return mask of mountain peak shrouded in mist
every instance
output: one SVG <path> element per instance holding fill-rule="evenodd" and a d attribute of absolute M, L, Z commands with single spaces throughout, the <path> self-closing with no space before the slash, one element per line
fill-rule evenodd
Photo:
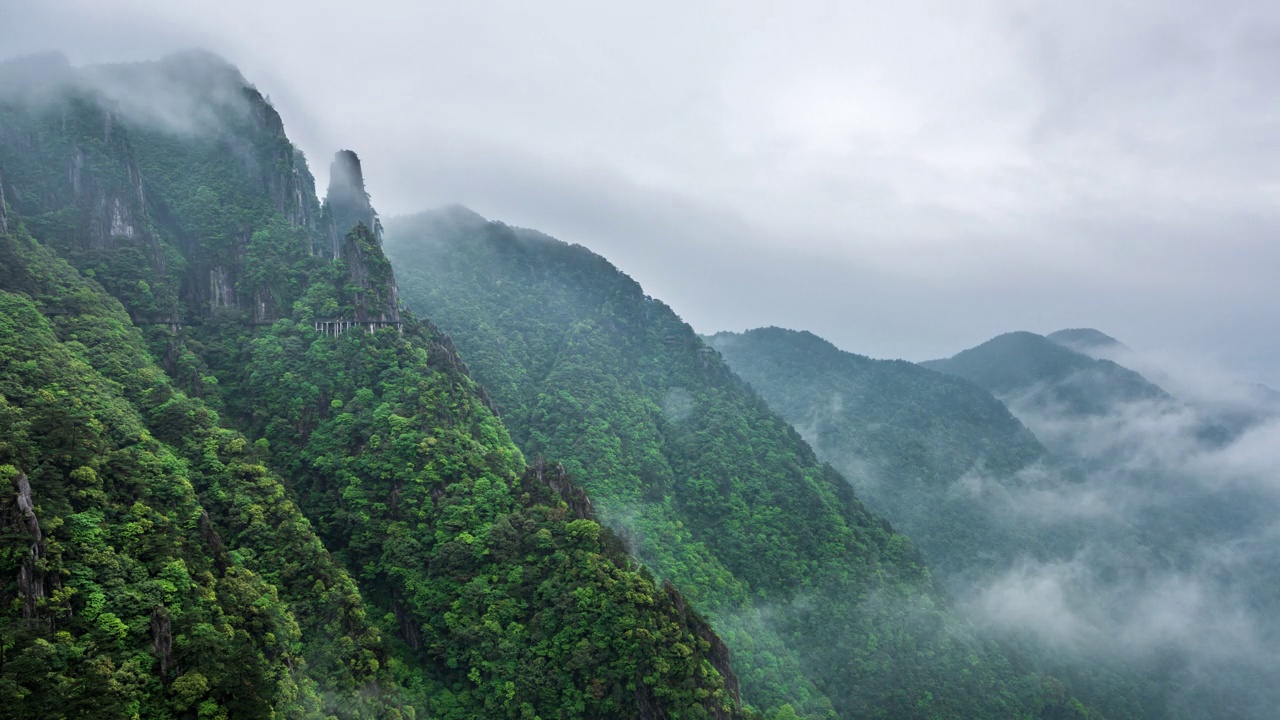
<path fill-rule="evenodd" d="M 1124 351 L 1128 350 L 1126 345 L 1113 337 L 1092 328 L 1072 328 L 1057 331 L 1044 336 L 1048 339 L 1082 353 L 1091 354 L 1098 352 L 1117 351 Z"/>
<path fill-rule="evenodd" d="M 1046 337 L 1025 330 L 1003 334 L 947 359 L 928 361 L 920 364 L 930 369 L 966 378 L 1006 401 L 1017 398 L 1028 399 L 1036 403 L 1060 405 L 1076 413 L 1101 415 L 1120 404 L 1137 401 L 1161 401 L 1171 399 L 1165 391 L 1136 372 L 1106 359 L 1097 359 Z"/>
<path fill-rule="evenodd" d="M 55 51 L 51 51 L 0 60 L 0 99 L 18 97 L 34 98 L 55 90 L 70 82 L 74 75 L 74 70 L 66 55 Z"/>
<path fill-rule="evenodd" d="M 458 228 L 479 226 L 489 222 L 486 218 L 479 213 L 461 204 L 451 204 L 421 214 L 420 217 L 442 225 L 450 225 Z"/>
<path fill-rule="evenodd" d="M 73 66 L 62 53 L 43 53 L 0 62 L 0 97 L 38 107 L 74 94 L 103 104 L 112 114 L 145 127 L 190 136 L 218 133 L 230 126 L 256 121 L 268 125 L 274 134 L 284 135 L 279 115 L 233 64 L 215 54 L 200 49 L 169 54 L 158 60 Z"/>

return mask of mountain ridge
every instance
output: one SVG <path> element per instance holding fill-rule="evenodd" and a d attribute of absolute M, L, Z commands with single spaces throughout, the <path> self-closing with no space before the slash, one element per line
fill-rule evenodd
<path fill-rule="evenodd" d="M 580 716 L 729 718 L 744 715 L 724 648 L 694 608 L 635 565 L 552 464 L 525 464 L 444 335 L 428 323 L 401 314 L 355 154 L 340 154 L 347 190 L 320 204 L 309 170 L 270 104 L 226 62 L 197 53 L 155 62 L 73 71 L 75 82 L 39 98 L 0 96 L 0 163 L 7 208 L 0 244 L 0 299 L 7 308 L 0 332 L 0 472 L 19 489 L 17 504 L 0 500 L 0 515 L 37 530 L 46 547 L 118 557 L 136 582 L 113 596 L 90 591 L 119 573 L 101 564 L 53 566 L 37 594 L 26 554 L 30 532 L 2 535 L 5 662 L 0 667 L 0 692 L 7 717 L 57 717 L 89 708 L 124 717 L 476 717 Z M 65 368 L 66 379 L 98 378 L 102 409 L 129 422 L 78 416 L 75 402 L 52 406 L 30 379 Z M 83 456 L 34 464 L 32 443 L 55 442 L 127 427 L 129 446 L 85 445 Z M 199 579 L 190 585 L 136 538 L 138 522 L 150 522 L 157 538 L 191 537 L 184 558 Z M 175 90 L 144 108 L 177 111 L 144 117 L 97 90 L 104 77 L 120 88 Z M 178 518 L 145 503 L 188 470 L 193 474 Z M 12 600 L 25 592 L 44 613 L 71 612 L 61 625 L 34 624 Z M 155 585 L 201 599 L 139 606 L 129 599 Z M 77 518 L 85 513 L 111 520 L 96 537 Z M 21 428 L 55 421 L 38 441 Z M 120 452 L 159 460 L 121 465 Z M 47 669 L 78 653 L 92 661 Z M 114 482 L 104 499 L 94 476 Z"/>
<path fill-rule="evenodd" d="M 863 508 L 842 477 L 822 464 L 794 430 L 778 416 L 664 303 L 647 295 L 637 282 L 586 248 L 557 241 L 543 234 L 451 212 L 393 218 L 387 225 L 387 251 L 399 270 L 405 303 L 436 318 L 454 338 L 480 382 L 489 389 L 525 453 L 545 452 L 565 459 L 567 467 L 640 557 L 705 607 L 733 653 L 747 700 L 768 711 L 791 703 L 798 714 L 855 716 L 876 711 L 909 718 L 930 712 L 970 714 L 994 699 L 966 683 L 971 676 L 1003 688 L 1000 701 L 1034 712 L 1087 713 L 1047 677 L 1018 676 L 999 653 L 976 642 L 948 611 L 909 541 Z M 594 470 L 604 463 L 620 470 L 604 478 Z M 850 537 L 846 546 L 825 549 L 840 537 Z"/>
<path fill-rule="evenodd" d="M 1038 406 L 1061 406 L 1078 415 L 1103 415 L 1119 403 L 1173 400 L 1169 394 L 1137 373 L 1110 360 L 1094 358 L 1035 333 L 1020 331 L 1003 334 L 948 358 L 920 363 L 923 367 L 967 379 L 1006 400 L 1018 395 L 1020 400 Z"/>

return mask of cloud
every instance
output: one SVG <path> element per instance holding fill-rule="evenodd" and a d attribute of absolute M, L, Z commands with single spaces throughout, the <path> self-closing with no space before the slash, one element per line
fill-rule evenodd
<path fill-rule="evenodd" d="M 209 53 L 188 51 L 166 56 L 163 62 L 88 66 L 81 71 L 81 82 L 106 97 L 113 109 L 136 123 L 181 135 L 203 135 L 217 132 L 231 122 L 248 120 L 253 109 L 243 90 L 249 82 L 235 68 L 223 59 Z"/>
<path fill-rule="evenodd" d="M 1054 457 L 1007 478 L 993 478 L 976 469 L 956 482 L 951 492 L 979 501 L 997 527 L 1009 527 L 1043 540 L 1036 550 L 1019 551 L 962 590 L 962 605 L 980 626 L 1000 635 L 1010 633 L 1044 647 L 1055 660 L 1144 669 L 1167 689 L 1170 716 L 1194 716 L 1213 704 L 1221 717 L 1259 718 L 1270 716 L 1275 698 L 1266 679 L 1280 673 L 1280 618 L 1274 592 L 1280 561 L 1274 551 L 1280 536 L 1280 422 L 1268 410 L 1268 398 L 1227 392 L 1238 385 L 1228 373 L 1205 362 L 1174 364 L 1127 349 L 1111 349 L 1111 356 L 1147 369 L 1158 368 L 1194 401 L 1170 398 L 1118 404 L 1104 415 L 1076 415 L 1047 403 L 1041 388 L 1007 399 L 1011 409 L 1047 446 Z M 1250 412 L 1223 416 L 1221 397 Z M 1224 417 L 1240 424 L 1224 429 Z"/>
<path fill-rule="evenodd" d="M 62 99 L 69 90 L 100 98 L 113 114 L 142 126 L 187 136 L 216 133 L 228 124 L 248 120 L 254 109 L 246 96 L 245 87 L 252 87 L 234 66 L 218 56 L 203 51 L 186 51 L 167 55 L 162 60 L 133 63 L 73 66 L 64 53 L 44 52 L 7 59 L 0 58 L 0 101 L 41 108 Z"/>
<path fill-rule="evenodd" d="M 1 2 L 0 55 L 60 46 L 76 63 L 143 59 L 197 44 L 223 53 L 275 99 L 291 134 L 313 158 L 350 146 L 364 159 L 376 205 L 390 216 L 457 201 L 511 224 L 533 227 L 604 252 L 704 332 L 772 324 L 809 327 L 847 348 L 879 356 L 936 357 L 948 348 L 1015 327 L 1048 328 L 1110 321 L 1116 333 L 1149 347 L 1226 349 L 1232 368 L 1280 385 L 1280 334 L 1270 313 L 1280 295 L 1268 272 L 1280 262 L 1280 247 L 1268 240 L 1279 219 L 1280 168 L 1267 160 L 1280 146 L 1280 110 L 1272 102 L 1280 9 L 1270 3 L 1231 0 L 1209 7 L 1189 1 L 1052 5 L 990 0 L 960 5 L 934 0 L 878 5 L 659 2 L 629 8 L 565 0 L 537 4 L 304 3 L 227 0 L 215 8 L 155 0 Z"/>
<path fill-rule="evenodd" d="M 1099 658 L 1150 661 L 1163 653 L 1174 652 L 1199 664 L 1246 660 L 1280 668 L 1280 656 L 1264 641 L 1274 631 L 1248 600 L 1212 581 L 1210 568 L 1198 567 L 1189 572 L 1170 571 L 1127 576 L 1116 582 L 1101 582 L 1097 570 L 1099 558 L 1089 556 L 1098 549 L 1091 549 L 1065 562 L 1023 563 L 983 586 L 968 601 L 969 609 L 986 627 L 1002 631 L 1015 630 L 1038 638 L 1059 650 Z"/>

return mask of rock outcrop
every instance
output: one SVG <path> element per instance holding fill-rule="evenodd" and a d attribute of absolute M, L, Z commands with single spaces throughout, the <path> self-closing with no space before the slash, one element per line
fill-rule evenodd
<path fill-rule="evenodd" d="M 334 319 L 338 324 L 333 332 L 340 332 L 343 323 L 366 326 L 370 331 L 384 325 L 400 325 L 398 290 L 390 263 L 383 253 L 381 245 L 381 224 L 365 189 L 362 170 L 358 156 L 349 149 L 337 152 L 331 167 L 329 186 L 322 210 L 322 221 L 327 230 L 329 248 L 323 252 L 346 265 L 351 287 L 355 289 L 354 297 L 349 298 L 355 314 L 351 317 Z"/>
<path fill-rule="evenodd" d="M 347 234 L 359 225 L 364 225 L 370 232 L 378 244 L 381 245 L 381 226 L 365 188 L 362 170 L 359 158 L 352 150 L 338 151 L 330 167 L 330 179 L 322 212 L 329 241 L 329 253 L 331 257 L 341 257 L 343 241 Z"/>

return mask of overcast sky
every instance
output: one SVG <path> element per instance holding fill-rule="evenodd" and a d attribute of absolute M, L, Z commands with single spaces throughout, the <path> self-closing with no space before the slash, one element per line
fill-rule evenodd
<path fill-rule="evenodd" d="M 608 257 L 703 332 L 773 324 L 814 331 L 850 351 L 917 360 L 949 354 L 1004 331 L 1094 326 L 1139 349 L 1190 354 L 1280 386 L 1280 2 L 1163 0 L 806 2 L 392 1 L 0 0 L 0 57 L 59 48 L 76 63 L 146 59 L 197 45 L 223 54 L 272 99 L 323 181 L 332 151 L 346 146 L 360 153 L 375 205 L 387 216 L 459 202 L 487 216 L 583 244 Z"/>

